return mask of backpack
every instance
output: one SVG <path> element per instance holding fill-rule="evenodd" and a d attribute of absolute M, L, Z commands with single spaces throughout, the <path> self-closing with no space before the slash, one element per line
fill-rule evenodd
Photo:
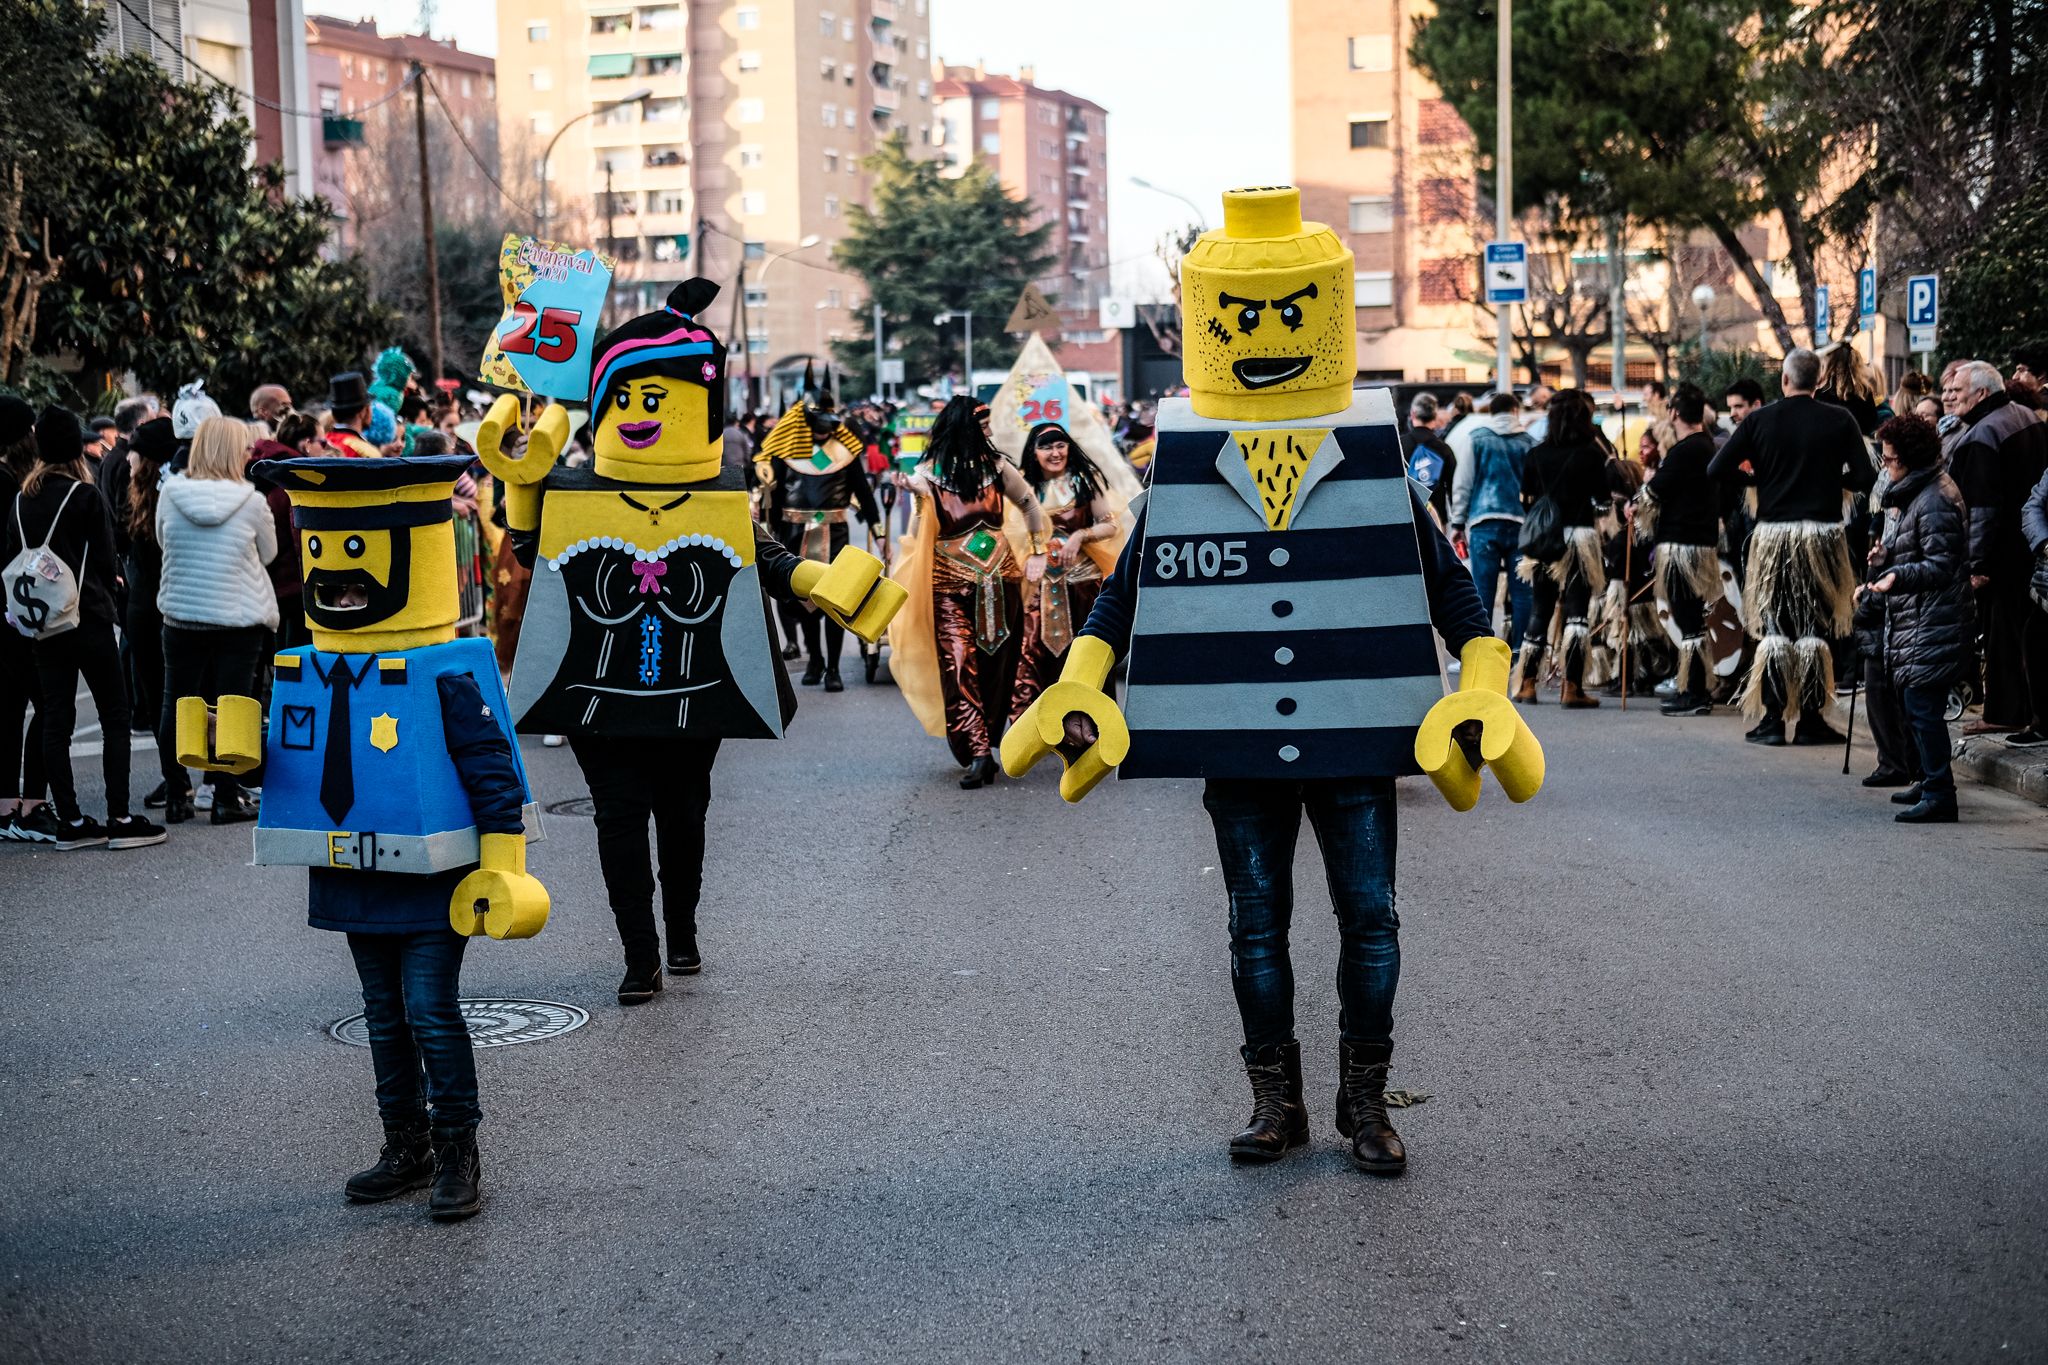
<path fill-rule="evenodd" d="M 1547 487 L 1526 511 L 1518 538 L 1518 550 L 1521 555 L 1545 565 L 1563 557 L 1566 552 L 1566 540 L 1559 506 Z"/>
<path fill-rule="evenodd" d="M 79 622 L 80 593 L 77 575 L 48 545 L 70 499 L 80 485 L 74 482 L 64 495 L 40 545 L 30 546 L 21 519 L 21 498 L 15 498 L 15 522 L 24 548 L 0 571 L 0 587 L 5 587 L 5 617 L 21 635 L 38 640 L 51 638 L 75 628 Z"/>

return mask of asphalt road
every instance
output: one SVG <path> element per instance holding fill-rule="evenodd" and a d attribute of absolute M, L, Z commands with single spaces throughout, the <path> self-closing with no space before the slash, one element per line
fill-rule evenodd
<path fill-rule="evenodd" d="M 1223 1145 L 1246 1111 L 1214 847 L 1192 783 L 1109 784 L 1076 810 L 1057 801 L 1050 774 L 969 794 L 888 687 L 839 695 L 810 694 L 787 743 L 730 743 L 718 772 L 703 918 L 706 971 L 639 1010 L 612 1003 L 619 963 L 587 818 L 554 818 L 532 867 L 554 890 L 554 921 L 534 942 L 475 945 L 466 990 L 583 1005 L 592 1022 L 564 1038 L 481 1052 L 487 1209 L 466 1225 L 431 1226 L 419 1200 L 351 1208 L 339 1186 L 377 1147 L 368 1058 L 323 1031 L 360 1006 L 342 940 L 306 928 L 299 877 L 246 865 L 248 830 L 185 826 L 158 850 L 61 854 L 0 845 L 0 1361 L 51 1361 L 1089 1361 L 2017 1361 L 2048 1357 L 2048 898 L 2042 894 L 2048 815 L 2003 793 L 1966 787 L 1962 826 L 1904 830 L 1824 752 L 1745 747 L 1736 719 L 1666 721 L 1647 709 L 1531 713 L 1549 752 L 1550 786 L 1533 804 L 1453 815 L 1424 783 L 1403 784 L 1403 965 L 1393 1083 L 1434 1097 L 1397 1115 L 1412 1161 L 1398 1182 L 1355 1175 L 1333 1134 L 1335 936 L 1311 839 L 1303 838 L 1296 953 L 1315 1142 L 1272 1168 L 1232 1168 Z M 528 751 L 543 801 L 583 795 L 567 750 Z"/>

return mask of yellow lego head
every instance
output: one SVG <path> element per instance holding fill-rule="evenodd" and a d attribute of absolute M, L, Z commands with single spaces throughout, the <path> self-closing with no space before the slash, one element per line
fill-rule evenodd
<path fill-rule="evenodd" d="M 1353 255 L 1325 225 L 1301 221 L 1299 191 L 1290 185 L 1227 191 L 1224 196 L 1224 228 L 1203 233 L 1181 264 L 1183 370 L 1195 413 L 1204 417 L 1249 421 L 1292 420 L 1342 411 L 1349 403 L 1357 363 L 1352 297 Z"/>
<path fill-rule="evenodd" d="M 262 462 L 253 472 L 285 489 L 291 500 L 301 555 L 304 612 L 317 648 L 331 653 L 366 653 L 411 648 L 452 639 L 459 611 L 452 501 L 453 484 L 468 465 L 467 456 L 439 456 L 408 459 L 313 458 Z"/>
<path fill-rule="evenodd" d="M 593 354 L 591 397 L 595 471 L 602 476 L 641 483 L 685 483 L 714 478 L 721 467 L 724 420 L 725 347 L 696 317 L 717 294 L 717 285 L 698 277 L 676 286 L 663 309 L 628 320 L 600 339 Z"/>

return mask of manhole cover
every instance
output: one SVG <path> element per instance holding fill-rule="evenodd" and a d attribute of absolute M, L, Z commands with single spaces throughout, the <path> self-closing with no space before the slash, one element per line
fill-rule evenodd
<path fill-rule="evenodd" d="M 594 818 L 594 802 L 590 797 L 563 800 L 547 804 L 544 808 L 547 814 L 569 817 Z"/>
<path fill-rule="evenodd" d="M 588 1012 L 576 1006 L 552 1002 L 517 999 L 463 998 L 459 1005 L 470 1032 L 473 1046 L 483 1048 L 506 1046 L 546 1039 L 568 1033 L 588 1022 Z M 365 1017 L 359 1013 L 332 1024 L 327 1032 L 337 1041 L 351 1046 L 368 1047 L 369 1041 Z"/>

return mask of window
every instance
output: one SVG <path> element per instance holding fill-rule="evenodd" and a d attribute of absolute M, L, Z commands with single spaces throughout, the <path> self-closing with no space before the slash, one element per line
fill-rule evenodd
<path fill-rule="evenodd" d="M 464 74 L 461 79 L 460 86 L 462 95 L 465 99 L 473 97 L 473 81 L 470 75 Z"/>
<path fill-rule="evenodd" d="M 930 81 L 922 79 L 917 82 L 917 91 L 919 98 L 928 98 L 930 93 Z"/>
<path fill-rule="evenodd" d="M 841 37 L 843 41 L 853 41 L 855 34 L 855 21 L 849 18 L 841 21 Z"/>
<path fill-rule="evenodd" d="M 635 122 L 638 114 L 638 105 L 632 101 L 600 107 L 593 112 L 593 123 L 602 126 L 620 126 L 629 125 Z"/>
<path fill-rule="evenodd" d="M 634 67 L 634 58 L 629 53 L 595 53 L 587 59 L 586 72 L 589 77 L 596 79 L 620 78 L 631 75 Z"/>
<path fill-rule="evenodd" d="M 590 32 L 594 35 L 607 35 L 631 31 L 633 25 L 630 14 L 619 13 L 593 15 L 590 20 Z"/>
<path fill-rule="evenodd" d="M 646 198 L 648 212 L 656 214 L 679 214 L 687 211 L 687 194 L 679 190 L 648 191 Z"/>
<path fill-rule="evenodd" d="M 735 28 L 739 31 L 757 31 L 760 26 L 760 11 L 757 7 L 743 6 L 735 10 Z"/>
<path fill-rule="evenodd" d="M 843 127 L 850 129 L 857 127 L 856 111 L 852 106 L 848 106 L 842 112 L 841 122 Z"/>
<path fill-rule="evenodd" d="M 741 168 L 758 168 L 764 164 L 764 149 L 758 144 L 745 144 L 738 147 L 738 162 Z"/>
<path fill-rule="evenodd" d="M 914 0 L 914 12 L 917 17 L 925 17 L 927 13 L 927 0 Z"/>
<path fill-rule="evenodd" d="M 751 309 L 760 309 L 767 307 L 769 296 L 765 288 L 759 285 L 750 284 L 745 289 L 745 305 Z"/>
<path fill-rule="evenodd" d="M 1349 144 L 1352 149 L 1373 148 L 1386 148 L 1390 145 L 1389 138 L 1390 120 L 1383 116 L 1352 119 L 1349 124 Z"/>
<path fill-rule="evenodd" d="M 836 127 L 838 119 L 838 109 L 836 104 L 827 103 L 822 106 L 822 122 L 825 127 Z"/>
<path fill-rule="evenodd" d="M 681 29 L 684 23 L 681 5 L 660 5 L 640 8 L 637 12 L 637 26 L 642 29 L 654 29 L 658 30 Z"/>
<path fill-rule="evenodd" d="M 335 87 L 322 87 L 319 92 L 319 108 L 323 114 L 336 115 L 340 114 L 340 92 Z"/>
<path fill-rule="evenodd" d="M 686 165 L 686 158 L 681 148 L 671 145 L 647 146 L 644 151 L 643 164 L 648 167 L 656 168 Z"/>
<path fill-rule="evenodd" d="M 1393 302 L 1393 277 L 1391 271 L 1363 271 L 1354 273 L 1354 306 L 1359 308 L 1372 307 L 1390 307 Z"/>
<path fill-rule="evenodd" d="M 826 307 L 837 308 L 842 306 L 842 300 L 841 291 L 835 287 L 826 291 L 825 299 Z"/>
<path fill-rule="evenodd" d="M 836 149 L 828 148 L 823 151 L 824 167 L 827 173 L 836 173 L 839 168 L 839 154 Z"/>
<path fill-rule="evenodd" d="M 1391 233 L 1393 226 L 1392 200 L 1390 196 L 1354 196 L 1349 201 L 1349 230 L 1354 233 Z"/>
<path fill-rule="evenodd" d="M 829 218 L 839 216 L 839 200 L 836 195 L 826 194 L 823 201 L 824 215 Z"/>
<path fill-rule="evenodd" d="M 1418 141 L 1424 145 L 1440 145 L 1460 143 L 1469 140 L 1469 130 L 1448 102 L 1442 99 L 1426 99 L 1418 102 L 1417 113 Z"/>
<path fill-rule="evenodd" d="M 916 54 L 919 60 L 926 60 L 929 54 L 928 43 L 925 37 L 918 37 L 916 44 Z M 918 13 L 923 14 L 921 6 Z"/>
<path fill-rule="evenodd" d="M 1427 305 L 1448 305 L 1468 301 L 1472 293 L 1473 262 L 1467 258 L 1441 258 L 1421 261 L 1419 275 L 1419 301 Z"/>
<path fill-rule="evenodd" d="M 552 71 L 548 68 L 538 68 L 530 71 L 529 79 L 531 89 L 538 91 L 544 91 L 552 88 Z"/>
<path fill-rule="evenodd" d="M 769 348 L 769 339 L 763 335 L 753 335 L 748 338 L 747 350 L 749 354 L 758 355 L 765 355 Z"/>
<path fill-rule="evenodd" d="M 765 104 L 760 98 L 745 98 L 734 102 L 735 119 L 741 124 L 758 124 L 765 120 Z"/>
<path fill-rule="evenodd" d="M 1472 197 L 1469 183 L 1453 178 L 1428 178 L 1421 181 L 1418 187 L 1417 198 L 1420 220 L 1427 225 L 1455 224 L 1466 220 L 1472 208 Z"/>
<path fill-rule="evenodd" d="M 1394 68 L 1392 35 L 1362 35 L 1350 37 L 1348 46 L 1349 68 L 1355 71 L 1374 72 L 1389 72 Z"/>
<path fill-rule="evenodd" d="M 554 121 L 551 113 L 544 110 L 530 114 L 530 131 L 536 134 L 543 135 L 551 134 L 554 130 Z"/>
<path fill-rule="evenodd" d="M 495 80 L 494 76 L 486 76 L 484 79 L 484 87 L 483 94 L 486 99 L 495 99 Z"/>
<path fill-rule="evenodd" d="M 1001 139 L 998 133 L 991 132 L 981 135 L 981 150 L 984 154 L 992 156 L 998 155 L 1001 150 Z"/>
<path fill-rule="evenodd" d="M 993 99 L 985 99 L 980 103 L 979 116 L 983 119 L 995 119 L 999 117 L 1000 111 L 1000 101 Z"/>
<path fill-rule="evenodd" d="M 743 245 L 743 259 L 748 262 L 757 262 L 763 260 L 766 254 L 765 243 L 757 241 L 746 241 Z"/>
<path fill-rule="evenodd" d="M 385 62 L 379 62 L 376 67 L 375 80 L 380 84 L 388 82 L 388 68 Z"/>
<path fill-rule="evenodd" d="M 1467 381 L 1468 371 L 1466 367 L 1428 368 L 1425 373 L 1425 383 L 1462 383 Z"/>
<path fill-rule="evenodd" d="M 538 43 L 549 41 L 550 29 L 548 22 L 542 21 L 528 24 L 527 29 L 527 38 L 529 42 Z"/>
<path fill-rule="evenodd" d="M 675 75 L 682 70 L 682 58 L 680 54 L 654 54 L 639 58 L 636 67 L 637 75 L 657 77 Z"/>
<path fill-rule="evenodd" d="M 686 110 L 686 102 L 680 97 L 661 99 L 649 99 L 641 102 L 643 120 L 650 123 L 679 123 L 683 121 Z"/>
<path fill-rule="evenodd" d="M 343 76 L 352 78 L 355 74 L 355 70 L 353 57 L 345 54 L 341 59 L 341 67 Z"/>
<path fill-rule="evenodd" d="M 763 216 L 766 212 L 766 202 L 765 193 L 760 191 L 744 191 L 739 197 L 739 211 L 742 216 Z"/>
<path fill-rule="evenodd" d="M 832 37 L 836 28 L 836 16 L 829 12 L 820 12 L 819 18 L 821 36 L 828 38 Z"/>

